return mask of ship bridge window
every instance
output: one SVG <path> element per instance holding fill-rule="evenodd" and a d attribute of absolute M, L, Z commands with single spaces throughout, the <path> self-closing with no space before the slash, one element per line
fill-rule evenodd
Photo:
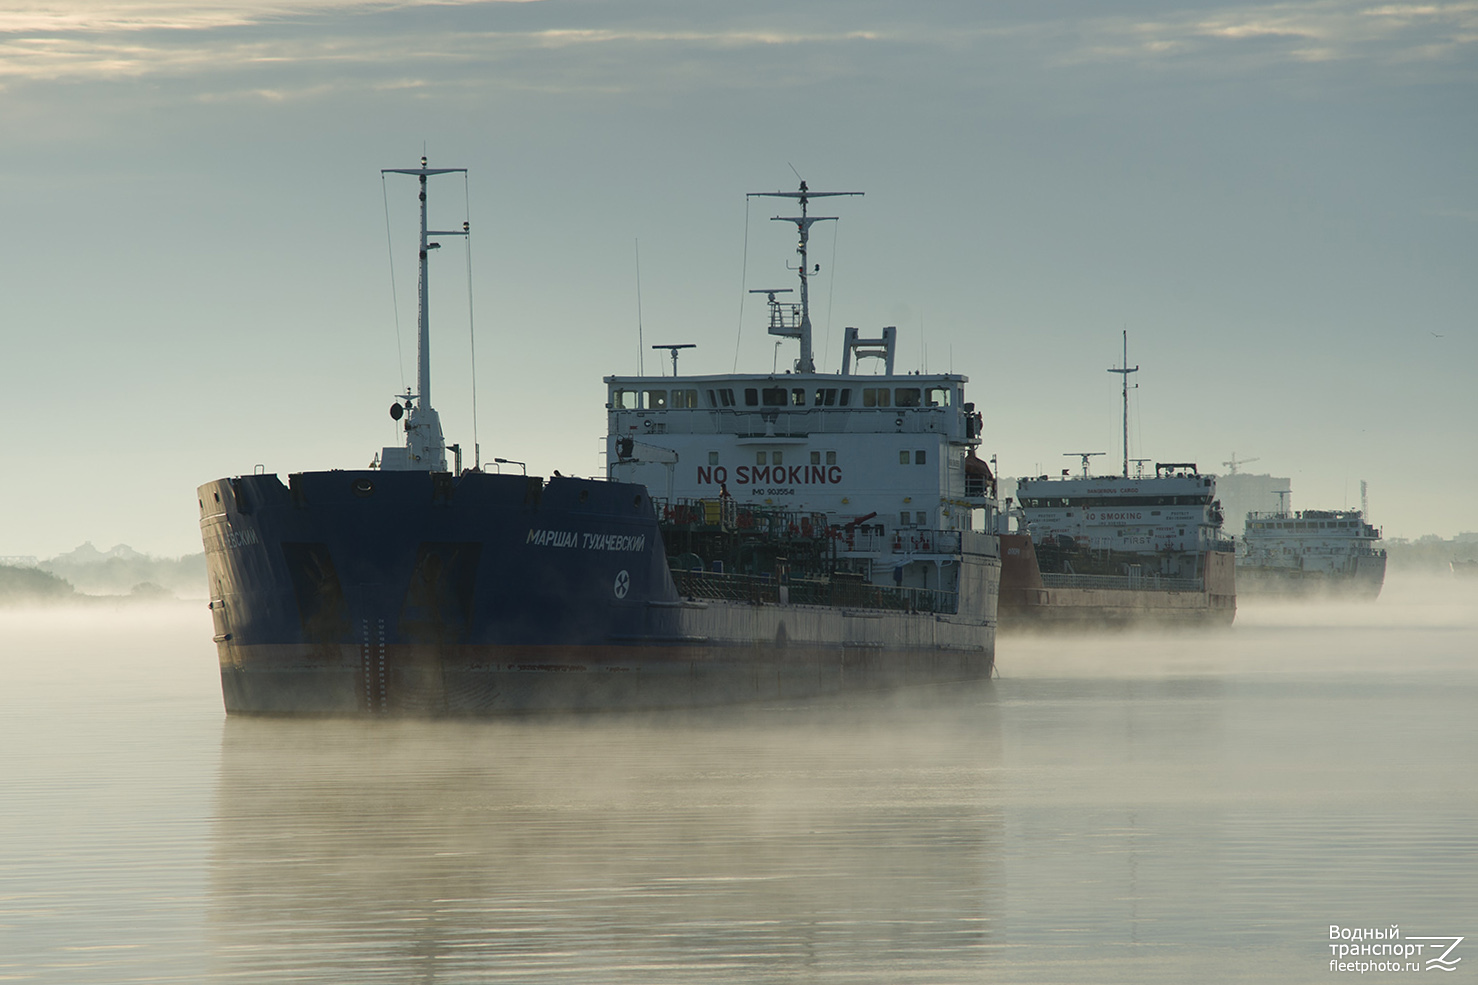
<path fill-rule="evenodd" d="M 837 388 L 822 388 L 815 391 L 814 400 L 814 406 L 835 406 L 837 397 Z"/>
<path fill-rule="evenodd" d="M 717 391 L 722 407 L 730 407 L 735 405 L 734 391 L 730 388 L 725 388 Z"/>
<path fill-rule="evenodd" d="M 949 406 L 951 401 L 951 389 L 944 387 L 930 387 L 925 390 L 925 404 L 930 407 L 941 406 Z"/>
<path fill-rule="evenodd" d="M 781 387 L 770 387 L 763 390 L 761 395 L 763 406 L 785 406 L 787 403 L 787 392 L 785 388 Z"/>
<path fill-rule="evenodd" d="M 637 409 L 639 405 L 639 391 L 618 389 L 612 392 L 612 406 L 617 409 L 632 410 Z"/>
<path fill-rule="evenodd" d="M 800 388 L 794 388 L 791 392 L 791 402 L 792 406 L 802 407 L 806 406 L 806 393 L 804 389 Z"/>
<path fill-rule="evenodd" d="M 698 391 L 694 388 L 684 390 L 670 390 L 670 407 L 678 409 L 693 409 L 698 407 Z"/>
<path fill-rule="evenodd" d="M 644 406 L 648 409 L 665 409 L 667 406 L 668 394 L 666 390 L 649 390 L 644 392 Z"/>
<path fill-rule="evenodd" d="M 896 388 L 895 395 L 895 407 L 917 407 L 921 405 L 920 392 L 919 388 Z"/>
<path fill-rule="evenodd" d="M 914 464 L 919 465 L 926 464 L 926 450 L 917 450 L 914 454 Z"/>
<path fill-rule="evenodd" d="M 891 391 L 886 388 L 863 388 L 863 407 L 889 407 L 891 403 Z"/>
<path fill-rule="evenodd" d="M 840 392 L 839 405 L 845 407 L 850 405 L 850 396 L 852 392 L 850 388 L 843 388 Z"/>
<path fill-rule="evenodd" d="M 911 456 L 909 450 L 901 450 L 899 453 L 899 463 L 905 465 L 909 464 L 911 460 Z"/>
<path fill-rule="evenodd" d="M 759 396 L 757 388 L 746 388 L 744 392 L 746 406 L 759 406 Z"/>

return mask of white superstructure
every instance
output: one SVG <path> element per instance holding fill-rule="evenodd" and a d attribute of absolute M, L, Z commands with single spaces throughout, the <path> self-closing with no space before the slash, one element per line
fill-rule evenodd
<path fill-rule="evenodd" d="M 1223 514 L 1216 496 L 1215 476 L 1200 473 L 1195 463 L 1156 463 L 1153 475 L 1130 474 L 1128 412 L 1129 376 L 1140 368 L 1127 365 L 1127 330 L 1123 335 L 1123 364 L 1107 371 L 1121 376 L 1123 408 L 1123 462 L 1121 475 L 1090 476 L 1090 460 L 1103 452 L 1064 452 L 1065 457 L 1081 459 L 1082 474 L 1018 479 L 1016 501 L 1040 557 L 1045 549 L 1143 554 L 1192 554 L 1233 549 L 1222 537 Z M 1180 567 L 1166 563 L 1161 567 Z"/>
<path fill-rule="evenodd" d="M 798 514 L 825 514 L 827 524 L 842 530 L 839 554 L 861 562 L 871 580 L 947 589 L 961 537 L 991 538 L 995 487 L 988 465 L 975 454 L 981 440 L 982 416 L 966 398 L 964 375 L 895 371 L 897 329 L 888 326 L 872 337 L 848 327 L 839 373 L 815 372 L 810 343 L 806 250 L 810 224 L 825 217 L 808 216 L 808 199 L 834 193 L 810 192 L 803 181 L 798 192 L 765 193 L 798 200 L 801 216 L 775 218 L 795 224 L 800 238 L 800 304 L 776 299 L 781 290 L 767 290 L 770 334 L 800 341 L 799 354 L 789 372 L 750 374 L 680 375 L 664 376 L 608 376 L 608 475 L 614 479 L 644 483 L 656 499 L 724 501 Z M 876 375 L 861 374 L 857 364 L 875 358 Z"/>
<path fill-rule="evenodd" d="M 1045 476 L 1017 480 L 1017 498 L 1035 542 L 1040 545 L 1073 545 L 1080 549 L 1121 551 L 1137 553 L 1194 552 L 1227 548 L 1222 535 L 1222 514 L 1216 498 L 1215 477 L 1199 473 L 1194 463 L 1158 463 L 1154 476 L 1087 476 L 1053 478 Z"/>

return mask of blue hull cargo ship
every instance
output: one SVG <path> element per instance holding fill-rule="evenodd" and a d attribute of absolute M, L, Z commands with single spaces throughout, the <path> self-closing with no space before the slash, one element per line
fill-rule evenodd
<path fill-rule="evenodd" d="M 625 394 L 663 393 L 658 407 L 611 411 L 612 474 L 602 479 L 525 476 L 447 467 L 448 450 L 430 400 L 427 288 L 429 237 L 466 234 L 427 230 L 426 179 L 461 169 L 434 169 L 392 169 L 418 177 L 421 188 L 419 391 L 398 397 L 391 416 L 405 419 L 406 445 L 384 450 L 370 470 L 241 475 L 200 486 L 201 522 L 225 707 L 232 714 L 483 715 L 529 711 L 691 707 L 990 677 L 993 666 L 1000 555 L 990 523 L 995 488 L 976 456 L 980 418 L 962 401 L 964 376 L 892 375 L 892 330 L 887 330 L 887 375 L 817 374 L 811 364 L 808 311 L 771 332 L 802 340 L 795 372 L 705 379 L 703 389 L 784 391 L 783 406 L 727 407 L 712 393 L 671 402 L 675 377 L 627 377 L 614 388 Z M 733 469 L 758 444 L 829 459 L 816 469 L 831 498 L 731 494 L 725 484 L 684 497 L 648 493 L 678 468 Z M 867 476 L 903 453 L 934 465 L 869 485 Z M 932 393 L 933 405 L 882 406 L 877 391 Z M 802 260 L 810 224 L 804 183 L 799 192 L 773 193 L 799 202 Z M 656 415 L 664 426 L 629 432 L 626 420 Z M 890 512 L 898 500 L 930 504 L 928 511 Z M 875 398 L 862 407 L 863 382 Z"/>

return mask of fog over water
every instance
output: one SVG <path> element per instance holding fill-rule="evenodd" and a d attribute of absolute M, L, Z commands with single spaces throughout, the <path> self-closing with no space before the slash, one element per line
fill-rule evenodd
<path fill-rule="evenodd" d="M 0 979 L 33 982 L 1042 982 L 1329 981 L 1330 927 L 1400 928 L 1404 937 L 1468 935 L 1453 982 L 1478 974 L 1478 756 L 1478 585 L 1393 578 L 1376 604 L 1278 605 L 1245 601 L 1230 632 L 1001 637 L 999 679 L 986 685 L 692 714 L 571 716 L 478 722 L 226 720 L 204 604 L 0 611 L 0 791 Z"/>

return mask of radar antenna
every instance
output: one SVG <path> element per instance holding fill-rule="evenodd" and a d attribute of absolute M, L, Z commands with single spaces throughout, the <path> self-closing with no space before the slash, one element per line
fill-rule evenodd
<path fill-rule="evenodd" d="M 1091 452 L 1087 453 L 1081 452 L 1062 453 L 1066 457 L 1077 457 L 1081 458 L 1081 465 L 1084 479 L 1089 477 L 1089 458 L 1106 454 L 1099 452 Z"/>
<path fill-rule="evenodd" d="M 667 344 L 665 345 L 652 345 L 651 348 L 655 350 L 660 349 L 665 349 L 670 350 L 672 360 L 674 377 L 678 376 L 678 362 L 679 350 L 696 347 L 696 344 Z"/>
<path fill-rule="evenodd" d="M 812 327 L 809 312 L 809 277 L 819 269 L 819 263 L 814 270 L 809 266 L 808 253 L 809 230 L 812 224 L 823 221 L 836 221 L 836 216 L 808 216 L 808 203 L 811 198 L 850 196 L 862 196 L 863 192 L 811 192 L 803 179 L 797 192 L 782 192 L 748 193 L 747 197 L 766 197 L 791 198 L 799 201 L 801 214 L 797 216 L 773 216 L 772 221 L 794 222 L 799 234 L 798 252 L 800 259 L 798 272 L 800 280 L 800 310 L 798 323 L 777 325 L 775 319 L 779 307 L 772 303 L 771 307 L 772 323 L 768 332 L 776 336 L 800 339 L 800 354 L 795 366 L 797 372 L 811 374 L 816 372 L 812 348 Z"/>
<path fill-rule="evenodd" d="M 786 303 L 777 299 L 776 295 L 793 293 L 792 289 L 786 288 L 767 289 L 750 289 L 749 294 L 766 294 L 770 318 L 769 334 L 777 336 L 798 337 L 801 323 L 801 305 L 794 303 Z"/>

